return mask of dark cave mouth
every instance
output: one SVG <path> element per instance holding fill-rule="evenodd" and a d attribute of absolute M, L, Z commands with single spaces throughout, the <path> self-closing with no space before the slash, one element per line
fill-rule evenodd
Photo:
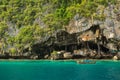
<path fill-rule="evenodd" d="M 60 45 L 56 44 L 48 46 L 44 46 L 40 47 L 40 45 L 37 46 L 36 44 L 33 48 L 33 52 L 36 53 L 43 54 L 43 55 L 52 53 L 54 51 L 62 51 L 69 52 L 73 53 L 75 49 L 76 50 L 82 50 L 86 49 L 88 52 L 88 50 L 93 51 L 93 50 L 97 52 L 98 52 L 98 45 L 96 43 L 89 41 L 87 43 L 85 42 L 78 44 L 74 44 L 64 45 Z M 110 50 L 102 45 L 100 45 L 100 52 L 105 53 L 103 54 L 107 54 L 109 51 Z M 35 48 L 38 47 L 40 48 Z M 87 45 L 88 43 L 88 47 Z"/>

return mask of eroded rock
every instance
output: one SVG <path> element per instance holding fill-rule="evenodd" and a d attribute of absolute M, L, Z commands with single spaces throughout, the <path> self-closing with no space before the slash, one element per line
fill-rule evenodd
<path fill-rule="evenodd" d="M 64 58 L 69 59 L 73 57 L 73 56 L 70 52 L 66 52 L 63 54 Z"/>
<path fill-rule="evenodd" d="M 105 44 L 101 42 L 104 40 L 100 35 L 104 35 L 105 34 L 101 34 L 101 29 L 99 25 L 94 25 L 92 26 L 88 29 L 82 32 L 74 33 L 71 34 L 67 32 L 64 30 L 60 30 L 56 31 L 53 35 L 49 36 L 50 37 L 40 42 L 35 44 L 32 48 L 32 52 L 37 53 L 38 53 L 42 56 L 44 57 L 42 58 L 46 58 L 46 55 L 48 55 L 54 51 L 52 50 L 59 51 L 55 53 L 57 54 L 52 55 L 54 54 L 51 55 L 51 59 L 55 59 L 70 58 L 74 58 L 72 57 L 76 58 L 87 57 L 100 59 L 98 58 L 108 58 L 106 57 L 111 55 L 105 55 L 103 54 L 108 53 L 113 50 L 116 50 L 120 47 L 115 45 L 119 45 L 117 43 L 119 40 L 112 38 L 114 39 L 109 39 L 109 40 L 105 42 Z M 88 41 L 83 41 L 82 37 L 83 38 L 87 38 L 84 36 L 88 35 L 92 35 L 87 37 L 88 38 L 90 38 L 86 40 Z M 98 53 L 102 53 L 103 55 L 98 54 Z M 63 50 L 65 52 L 60 52 Z M 100 48 L 100 50 L 97 49 Z M 99 46 L 98 44 L 99 41 Z"/>
<path fill-rule="evenodd" d="M 113 59 L 114 60 L 118 60 L 118 56 L 114 56 Z"/>

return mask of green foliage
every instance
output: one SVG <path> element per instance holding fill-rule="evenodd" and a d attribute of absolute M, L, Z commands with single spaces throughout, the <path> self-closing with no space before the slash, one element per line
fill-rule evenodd
<path fill-rule="evenodd" d="M 15 48 L 10 48 L 9 50 L 9 54 L 10 53 L 13 55 L 18 52 L 17 51 Z"/>
<path fill-rule="evenodd" d="M 0 0 L 0 39 L 1 43 L 5 45 L 6 47 L 10 46 L 11 47 L 16 47 L 18 51 L 19 52 L 26 48 L 31 47 L 34 43 L 35 41 L 39 40 L 43 37 L 51 34 L 58 29 L 62 29 L 64 25 L 67 25 L 72 18 L 77 14 L 78 14 L 82 17 L 100 19 L 98 20 L 103 20 L 105 17 L 105 15 L 103 15 L 103 8 L 105 8 L 108 4 L 108 2 L 112 4 L 116 4 L 116 0 Z M 11 28 L 15 29 L 12 31 L 19 31 L 14 35 L 10 35 L 9 32 L 12 33 L 10 30 Z M 99 14 L 96 14 L 96 12 L 99 6 L 103 6 L 102 7 Z M 10 51 L 13 52 L 14 54 L 14 51 Z M 54 51 L 53 53 L 55 53 Z"/>
<path fill-rule="evenodd" d="M 3 38 L 6 34 L 6 32 L 8 28 L 7 24 L 4 22 L 0 22 L 0 38 Z"/>
<path fill-rule="evenodd" d="M 3 44 L 0 42 L 0 49 L 1 49 Z"/>
<path fill-rule="evenodd" d="M 64 24 L 65 25 L 68 24 L 69 20 L 77 13 L 78 13 L 82 16 L 88 17 L 92 17 L 90 16 L 95 13 L 98 6 L 101 5 L 107 6 L 109 1 L 109 3 L 114 3 L 117 1 L 115 0 L 1 0 L 0 3 L 0 15 L 1 19 L 6 21 L 10 21 L 16 25 L 16 26 L 21 27 L 25 25 L 33 25 L 36 18 L 41 17 L 41 19 L 44 23 L 45 24 L 49 26 L 52 26 L 53 28 L 59 25 L 58 29 L 59 28 L 62 28 Z"/>
<path fill-rule="evenodd" d="M 57 51 L 54 51 L 50 54 L 52 55 L 56 55 L 57 53 Z"/>
<path fill-rule="evenodd" d="M 41 38 L 41 33 L 42 35 L 41 30 L 42 29 L 38 26 L 37 25 L 33 26 L 27 25 L 29 26 L 27 26 L 20 28 L 20 30 L 18 34 L 18 35 L 15 36 L 15 43 L 18 43 L 15 45 L 19 48 L 24 47 L 22 48 L 26 48 L 31 47 L 32 43 L 33 45 L 35 41 Z"/>

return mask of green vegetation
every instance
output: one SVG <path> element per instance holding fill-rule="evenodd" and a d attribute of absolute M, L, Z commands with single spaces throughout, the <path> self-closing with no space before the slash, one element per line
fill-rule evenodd
<path fill-rule="evenodd" d="M 15 52 L 22 53 L 23 49 L 28 48 L 31 50 L 31 46 L 38 40 L 39 40 L 43 37 L 50 34 L 58 29 L 61 29 L 65 26 L 63 25 L 67 25 L 72 18 L 77 14 L 78 14 L 83 17 L 86 17 L 92 19 L 94 18 L 102 20 L 104 19 L 103 10 L 108 4 L 108 2 L 111 3 L 115 4 L 116 0 L 0 0 L 0 49 L 1 53 L 4 53 L 4 49 L 7 52 L 13 53 Z M 101 9 L 101 10 L 100 14 L 95 14 L 99 6 Z M 8 49 L 12 47 L 12 51 L 11 49 Z M 14 51 L 14 49 L 16 50 L 18 51 Z"/>
<path fill-rule="evenodd" d="M 54 51 L 50 54 L 54 55 L 57 55 L 57 51 Z"/>
<path fill-rule="evenodd" d="M 10 52 L 12 56 L 13 55 L 17 53 L 16 49 L 14 48 L 10 48 L 9 50 L 9 54 Z"/>

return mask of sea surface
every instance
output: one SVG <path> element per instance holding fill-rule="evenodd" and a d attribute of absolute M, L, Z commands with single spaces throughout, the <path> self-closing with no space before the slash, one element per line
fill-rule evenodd
<path fill-rule="evenodd" d="M 72 60 L 66 61 L 58 61 L 40 60 L 22 60 L 0 60 L 0 80 L 120 80 L 120 61 L 114 61 L 100 60 L 95 62 L 97 63 L 93 64 L 81 64 L 75 63 L 77 62 Z"/>

